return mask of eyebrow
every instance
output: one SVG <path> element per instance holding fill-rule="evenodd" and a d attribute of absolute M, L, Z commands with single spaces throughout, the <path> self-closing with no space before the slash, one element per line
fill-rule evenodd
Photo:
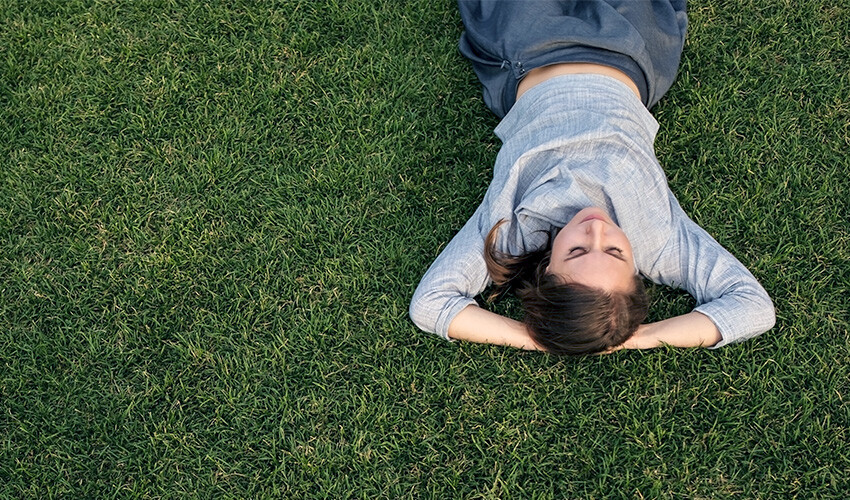
<path fill-rule="evenodd" d="M 583 249 L 578 255 L 573 256 L 569 256 L 563 260 L 566 261 L 572 260 L 586 255 L 589 253 L 588 251 Z M 622 257 L 615 255 L 605 251 L 604 254 L 621 261 L 627 263 L 626 259 Z"/>

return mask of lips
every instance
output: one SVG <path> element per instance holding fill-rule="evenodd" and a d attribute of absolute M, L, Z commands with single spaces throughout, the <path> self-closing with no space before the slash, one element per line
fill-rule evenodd
<path fill-rule="evenodd" d="M 599 215 L 594 214 L 589 216 L 582 219 L 580 223 L 582 223 L 586 222 L 590 220 L 600 220 L 607 223 L 606 219 Z"/>

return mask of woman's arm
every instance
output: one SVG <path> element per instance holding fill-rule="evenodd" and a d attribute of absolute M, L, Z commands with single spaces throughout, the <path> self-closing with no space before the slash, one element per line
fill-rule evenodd
<path fill-rule="evenodd" d="M 687 314 L 640 326 L 635 334 L 620 347 L 626 349 L 646 349 L 668 345 L 676 347 L 709 347 L 721 340 L 720 332 L 708 317 L 698 312 L 692 312 Z M 533 341 L 523 323 L 491 312 L 474 305 L 470 305 L 463 309 L 450 324 L 448 333 L 451 339 L 508 346 L 529 350 L 544 350 Z"/>
<path fill-rule="evenodd" d="M 484 240 L 480 229 L 483 210 L 480 206 L 473 215 L 453 238 L 428 269 L 417 287 L 412 298 L 409 310 L 410 317 L 417 326 L 424 331 L 438 334 L 442 337 L 450 340 L 448 332 L 452 320 L 464 309 L 475 304 L 474 297 L 482 292 L 490 282 L 483 256 Z"/>
<path fill-rule="evenodd" d="M 653 323 L 641 325 L 633 336 L 621 346 L 626 349 L 645 349 L 668 345 L 676 347 L 712 347 L 723 338 L 713 321 L 703 314 L 695 311 L 689 313 Z"/>
<path fill-rule="evenodd" d="M 543 350 L 531 338 L 524 324 L 520 322 L 491 312 L 474 305 L 470 305 L 457 314 L 449 326 L 448 335 L 453 339 L 508 346 L 529 350 Z"/>
<path fill-rule="evenodd" d="M 736 258 L 703 229 L 688 217 L 671 194 L 670 202 L 673 218 L 669 239 L 661 255 L 645 275 L 655 282 L 687 290 L 696 300 L 697 305 L 692 313 L 650 325 L 646 325 L 647 331 L 638 332 L 645 335 L 655 330 L 669 340 L 669 335 L 693 335 L 695 344 L 715 348 L 754 337 L 770 329 L 775 323 L 774 306 L 768 294 L 749 270 Z M 718 331 L 720 338 L 713 337 L 714 330 Z M 672 346 L 679 344 L 662 340 Z"/>

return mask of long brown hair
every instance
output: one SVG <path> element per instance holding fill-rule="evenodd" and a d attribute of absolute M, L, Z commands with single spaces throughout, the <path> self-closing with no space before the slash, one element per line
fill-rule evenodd
<path fill-rule="evenodd" d="M 633 289 L 629 292 L 612 292 L 577 283 L 566 282 L 558 276 L 546 272 L 551 256 L 553 234 L 549 234 L 548 244 L 540 249 L 520 255 L 507 254 L 496 249 L 496 240 L 499 229 L 506 221 L 502 220 L 489 231 L 485 242 L 484 257 L 487 268 L 495 286 L 489 298 L 494 300 L 512 289 L 520 299 L 524 310 L 523 321 L 535 342 L 549 352 L 556 354 L 586 354 L 600 352 L 619 345 L 629 339 L 645 319 L 648 311 L 648 300 L 644 286 L 639 276 L 635 276 Z"/>

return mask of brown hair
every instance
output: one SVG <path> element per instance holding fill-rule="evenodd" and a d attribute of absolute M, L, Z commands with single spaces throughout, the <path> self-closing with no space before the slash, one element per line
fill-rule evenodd
<path fill-rule="evenodd" d="M 648 299 L 640 276 L 635 276 L 633 290 L 629 292 L 608 291 L 577 283 L 566 282 L 557 276 L 545 272 L 551 256 L 552 233 L 547 245 L 540 249 L 516 256 L 497 251 L 495 247 L 498 230 L 505 221 L 503 219 L 490 230 L 485 241 L 484 256 L 487 268 L 496 288 L 488 299 L 492 300 L 513 289 L 520 299 L 524 310 L 523 320 L 533 340 L 547 351 L 554 354 L 586 354 L 600 352 L 619 345 L 629 339 L 648 315 Z"/>

